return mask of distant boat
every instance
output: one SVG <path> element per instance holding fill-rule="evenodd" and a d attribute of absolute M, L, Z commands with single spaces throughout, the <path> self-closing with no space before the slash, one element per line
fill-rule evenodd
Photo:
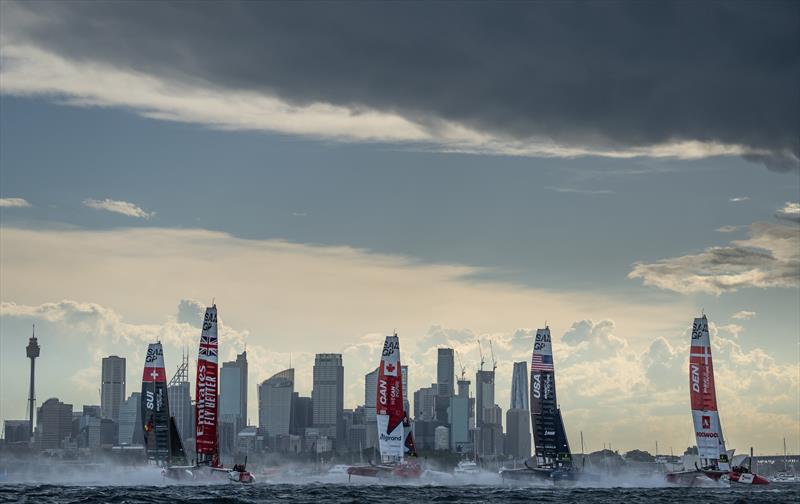
<path fill-rule="evenodd" d="M 505 479 L 530 479 L 535 478 L 554 481 L 577 479 L 579 472 L 574 465 L 560 409 L 557 400 L 550 328 L 537 329 L 532 353 L 530 391 L 530 400 L 535 452 L 534 458 L 524 462 L 525 468 L 517 469 L 503 469 L 500 474 Z"/>
<path fill-rule="evenodd" d="M 709 480 L 718 481 L 724 477 L 732 482 L 750 484 L 768 484 L 766 478 L 753 473 L 748 468 L 741 466 L 731 467 L 730 460 L 731 454 L 726 449 L 717 405 L 710 338 L 707 318 L 704 314 L 701 318 L 695 318 L 693 324 L 690 349 L 689 380 L 692 414 L 700 466 L 695 462 L 695 469 L 688 469 L 667 473 L 667 482 L 692 485 Z"/>
<path fill-rule="evenodd" d="M 380 464 L 358 465 L 349 467 L 346 472 L 350 476 L 387 477 L 408 479 L 417 478 L 422 474 L 422 468 L 416 461 L 406 460 L 405 455 L 416 458 L 416 451 L 410 421 L 404 406 L 399 339 L 396 333 L 391 336 L 386 336 L 380 360 L 376 401 L 376 413 L 379 451 L 381 458 Z"/>

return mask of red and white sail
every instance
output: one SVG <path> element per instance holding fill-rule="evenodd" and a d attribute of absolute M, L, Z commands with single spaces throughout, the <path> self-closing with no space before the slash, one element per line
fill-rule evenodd
<path fill-rule="evenodd" d="M 710 338 L 707 319 L 704 314 L 701 318 L 695 318 L 692 331 L 689 370 L 691 403 L 694 427 L 699 458 L 709 465 L 718 465 L 720 470 L 730 470 L 730 465 L 725 446 L 717 405 L 711 350 Z"/>
<path fill-rule="evenodd" d="M 148 345 L 143 371 L 141 401 L 142 420 L 146 451 L 149 459 L 164 462 L 170 458 L 170 436 L 169 423 L 170 417 L 168 401 L 167 384 L 162 345 L 159 341 Z"/>
<path fill-rule="evenodd" d="M 196 451 L 198 455 L 198 462 L 209 462 L 216 467 L 219 463 L 219 453 L 217 428 L 218 422 L 218 344 L 217 311 L 216 305 L 206 308 L 199 346 L 196 388 Z"/>
<path fill-rule="evenodd" d="M 402 461 L 404 454 L 404 420 L 406 415 L 404 410 L 399 341 L 397 334 L 390 336 L 386 336 L 381 358 L 379 369 L 376 403 L 377 423 L 379 442 L 379 448 L 383 462 Z"/>

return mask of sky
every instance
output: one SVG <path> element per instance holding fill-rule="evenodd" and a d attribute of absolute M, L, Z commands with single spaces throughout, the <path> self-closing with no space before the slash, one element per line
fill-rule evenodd
<path fill-rule="evenodd" d="M 498 404 L 508 409 L 513 361 L 528 361 L 536 328 L 551 326 L 559 395 L 569 437 L 584 433 L 588 448 L 681 450 L 693 443 L 688 388 L 689 331 L 693 318 L 705 312 L 711 322 L 720 410 L 727 441 L 740 452 L 782 453 L 783 436 L 791 450 L 800 451 L 800 109 L 799 5 L 792 2 L 395 3 L 19 2 L 0 2 L 0 418 L 25 417 L 28 363 L 23 354 L 33 323 L 43 352 L 37 362 L 37 402 L 55 396 L 76 406 L 99 403 L 100 359 L 113 353 L 127 358 L 128 393 L 136 391 L 147 343 L 161 339 L 169 372 L 177 367 L 183 347 L 195 354 L 203 308 L 216 301 L 221 323 L 221 353 L 227 361 L 246 348 L 250 365 L 249 416 L 257 422 L 257 384 L 291 364 L 296 368 L 297 391 L 310 395 L 314 353 L 341 352 L 344 359 L 346 408 L 364 403 L 363 376 L 377 366 L 383 336 L 397 330 L 412 391 L 436 381 L 436 347 L 454 347 L 470 379 L 480 366 L 479 339 L 488 370 L 496 360 Z"/>

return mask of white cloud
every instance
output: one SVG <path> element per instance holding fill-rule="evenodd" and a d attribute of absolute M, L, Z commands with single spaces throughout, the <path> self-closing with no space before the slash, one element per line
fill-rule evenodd
<path fill-rule="evenodd" d="M 88 207 L 93 209 L 112 212 L 132 217 L 148 219 L 154 216 L 156 212 L 147 212 L 133 203 L 119 200 L 106 199 L 102 200 L 90 199 L 83 200 L 83 204 Z"/>
<path fill-rule="evenodd" d="M 72 230 L 29 230 L 2 227 L 3 253 L 0 257 L 0 289 L 3 301 L 0 328 L 3 334 L 28 336 L 28 321 L 41 323 L 43 361 L 58 355 L 61 368 L 70 373 L 94 365 L 85 354 L 86 347 L 126 353 L 133 369 L 139 366 L 138 355 L 144 343 L 158 339 L 170 346 L 169 367 L 176 363 L 182 346 L 197 347 L 199 311 L 215 297 L 223 327 L 237 330 L 224 338 L 223 359 L 230 359 L 247 344 L 253 385 L 288 365 L 290 352 L 297 371 L 298 392 L 309 394 L 314 352 L 343 352 L 346 356 L 346 403 L 349 408 L 363 401 L 363 375 L 376 366 L 378 358 L 370 345 L 378 345 L 395 328 L 401 337 L 404 363 L 411 365 L 411 389 L 435 382 L 435 346 L 448 343 L 458 350 L 472 380 L 479 360 L 475 338 L 481 338 L 489 362 L 488 339 L 493 339 L 500 375 L 510 374 L 512 360 L 528 360 L 531 346 L 530 332 L 515 329 L 547 318 L 552 327 L 565 328 L 584 317 L 599 321 L 613 315 L 618 337 L 663 334 L 669 329 L 662 324 L 670 313 L 688 311 L 682 300 L 656 305 L 581 292 L 562 292 L 489 282 L 476 283 L 470 279 L 484 270 L 460 264 L 427 264 L 413 259 L 346 247 L 311 246 L 274 240 L 248 240 L 213 231 L 152 228 L 137 228 L 102 231 Z M 0 393 L 5 397 L 1 407 L 24 416 L 25 392 L 7 386 L 13 373 L 24 373 L 24 363 L 4 348 L 0 355 Z M 97 397 L 64 389 L 40 393 L 75 402 L 95 403 Z M 498 381 L 498 401 L 505 409 L 510 386 L 506 377 Z M 54 364 L 43 367 L 42 383 L 54 381 Z M 255 408 L 255 388 L 251 389 L 251 402 Z"/>
<path fill-rule="evenodd" d="M 717 295 L 747 287 L 769 288 L 774 287 L 797 287 L 800 283 L 800 229 L 794 227 L 767 223 L 754 223 L 748 227 L 748 239 L 732 241 L 728 246 L 709 248 L 699 253 L 661 260 L 654 263 L 636 263 L 628 278 L 641 278 L 644 284 L 682 293 L 692 293 L 703 292 Z"/>
<path fill-rule="evenodd" d="M 0 208 L 22 208 L 31 207 L 30 203 L 26 200 L 22 198 L 0 198 Z"/>
<path fill-rule="evenodd" d="M 800 223 L 800 203 L 786 202 L 783 208 L 782 208 L 776 212 L 776 216 L 781 219 L 793 222 Z"/>
<path fill-rule="evenodd" d="M 418 147 L 426 145 L 438 151 L 550 157 L 601 156 L 615 158 L 630 158 L 642 156 L 661 158 L 695 159 L 723 155 L 769 155 L 738 145 L 727 145 L 710 142 L 686 141 L 623 149 L 597 148 L 586 145 L 563 145 L 546 138 L 519 141 L 475 130 L 465 125 L 441 120 L 421 124 L 393 112 L 337 106 L 326 103 L 314 103 L 302 106 L 288 103 L 274 96 L 249 91 L 216 89 L 197 82 L 168 81 L 149 75 L 99 64 L 66 59 L 30 46 L 19 44 L 8 35 L 3 42 L 3 63 L 0 72 L 3 82 L 2 93 L 21 96 L 37 95 L 50 97 L 75 106 L 108 106 L 129 108 L 148 118 L 201 124 L 218 129 L 269 131 L 347 141 L 372 141 L 404 143 Z"/>
<path fill-rule="evenodd" d="M 743 311 L 745 310 L 737 312 L 731 316 L 733 317 L 731 318 L 738 320 L 749 320 L 755 317 L 756 316 L 756 312 L 752 311 Z"/>
<path fill-rule="evenodd" d="M 750 200 L 750 197 L 748 196 L 741 196 L 737 197 L 732 197 L 728 200 L 731 202 L 741 202 Z"/>
<path fill-rule="evenodd" d="M 723 233 L 729 233 L 734 232 L 741 228 L 741 226 L 737 226 L 727 225 L 716 229 L 715 231 Z"/>

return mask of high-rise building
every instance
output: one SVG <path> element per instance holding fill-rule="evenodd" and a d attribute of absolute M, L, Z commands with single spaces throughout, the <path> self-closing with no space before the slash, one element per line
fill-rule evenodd
<path fill-rule="evenodd" d="M 527 363 L 523 361 L 513 363 L 512 383 L 510 403 L 510 409 L 529 410 L 528 383 L 528 378 Z"/>
<path fill-rule="evenodd" d="M 494 371 L 488 371 L 478 370 L 476 373 L 476 427 L 480 428 L 484 422 L 483 416 L 485 409 L 494 406 L 495 402 L 495 393 L 494 381 L 495 375 Z"/>
<path fill-rule="evenodd" d="M 290 429 L 290 434 L 300 436 L 304 435 L 306 429 L 313 426 L 313 403 L 312 398 L 300 396 L 294 391 L 292 399 Z"/>
<path fill-rule="evenodd" d="M 457 381 L 458 387 L 458 396 L 468 398 L 469 396 L 470 384 L 472 383 L 468 380 L 464 379 L 461 379 Z"/>
<path fill-rule="evenodd" d="M 457 453 L 467 453 L 472 452 L 469 435 L 469 398 L 459 395 L 449 397 L 449 402 L 448 416 L 450 420 L 450 450 Z"/>
<path fill-rule="evenodd" d="M 364 398 L 365 414 L 365 418 L 367 422 L 376 420 L 376 406 L 377 384 L 379 368 L 376 369 L 365 375 L 365 393 Z"/>
<path fill-rule="evenodd" d="M 143 432 L 143 424 L 141 414 L 141 394 L 138 392 L 133 392 L 128 399 L 122 402 L 119 413 L 118 442 L 121 445 L 144 445 Z M 170 402 L 172 406 L 172 398 L 170 397 Z"/>
<path fill-rule="evenodd" d="M 261 383 L 258 389 L 259 428 L 271 446 L 275 446 L 274 441 L 277 436 L 288 436 L 291 430 L 292 412 L 292 406 L 294 394 L 294 369 L 290 368 L 277 373 Z"/>
<path fill-rule="evenodd" d="M 223 363 L 220 373 L 220 422 L 231 424 L 230 429 L 234 437 L 247 423 L 247 411 L 248 369 L 246 352 L 237 355 L 237 360 Z"/>
<path fill-rule="evenodd" d="M 454 395 L 454 381 L 455 377 L 454 358 L 454 352 L 452 348 L 438 348 L 437 373 L 437 395 L 447 397 Z"/>
<path fill-rule="evenodd" d="M 344 434 L 342 430 L 342 414 L 344 407 L 344 371 L 341 354 L 322 353 L 316 355 L 313 371 L 313 388 L 312 392 L 313 410 L 313 424 L 319 431 L 321 436 L 326 436 L 344 441 Z"/>
<path fill-rule="evenodd" d="M 6 445 L 19 443 L 27 445 L 30 440 L 30 429 L 29 420 L 4 420 L 4 437 Z"/>
<path fill-rule="evenodd" d="M 113 355 L 102 359 L 101 384 L 101 418 L 107 418 L 117 422 L 119 418 L 119 413 L 120 405 L 126 396 L 126 359 Z"/>
<path fill-rule="evenodd" d="M 521 409 L 511 408 L 506 413 L 506 435 L 505 454 L 511 456 L 517 460 L 525 460 L 530 457 L 531 451 L 530 412 L 526 409 Z"/>
<path fill-rule="evenodd" d="M 479 449 L 479 453 L 483 456 L 495 456 L 503 454 L 504 444 L 504 439 L 502 427 L 502 409 L 497 405 L 483 407 L 483 422 L 479 428 L 479 436 L 480 440 Z"/>
<path fill-rule="evenodd" d="M 37 409 L 37 418 L 36 437 L 38 446 L 42 449 L 56 449 L 61 448 L 63 441 L 71 437 L 72 429 L 72 404 L 67 404 L 63 403 L 56 398 L 51 398 L 44 402 L 41 407 Z"/>
<path fill-rule="evenodd" d="M 437 387 L 435 383 L 430 387 L 418 389 L 414 394 L 414 416 L 415 420 L 426 421 L 433 421 L 435 418 L 435 408 Z"/>

